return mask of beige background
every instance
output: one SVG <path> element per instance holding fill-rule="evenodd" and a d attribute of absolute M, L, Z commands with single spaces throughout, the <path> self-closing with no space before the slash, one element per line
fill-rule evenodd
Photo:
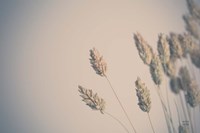
<path fill-rule="evenodd" d="M 107 116 L 92 110 L 83 103 L 79 96 L 77 85 L 81 85 L 92 89 L 105 99 L 106 103 L 106 110 L 121 119 L 131 131 L 131 128 L 124 116 L 114 96 L 105 79 L 95 74 L 94 70 L 90 67 L 89 58 L 89 49 L 96 47 L 104 57 L 108 65 L 108 75 L 138 132 L 139 133 L 151 132 L 147 117 L 137 106 L 137 99 L 135 92 L 134 82 L 139 75 L 146 83 L 151 92 L 152 106 L 150 114 L 157 133 L 166 132 L 166 127 L 163 115 L 148 68 L 143 64 L 138 55 L 133 39 L 133 33 L 139 31 L 155 50 L 158 34 L 162 32 L 167 34 L 171 31 L 178 32 L 184 32 L 184 23 L 182 19 L 182 15 L 187 12 L 186 4 L 184 0 L 151 0 L 147 1 L 141 0 L 108 0 L 94 1 L 72 0 L 70 1 L 36 1 L 2 2 L 0 5 L 0 25 L 1 29 L 0 34 L 0 52 L 1 66 L 0 70 L 1 92 L 0 100 L 1 107 L 0 122 L 0 129 L 2 133 L 122 133 L 125 131 L 114 120 Z M 174 110 L 173 117 L 177 122 L 177 115 Z M 172 103 L 174 96 L 170 91 L 170 97 Z"/>

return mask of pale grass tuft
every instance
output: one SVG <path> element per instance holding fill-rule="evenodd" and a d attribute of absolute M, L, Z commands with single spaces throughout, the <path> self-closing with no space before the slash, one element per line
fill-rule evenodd
<path fill-rule="evenodd" d="M 138 50 L 140 58 L 141 58 L 144 63 L 145 64 L 150 65 L 152 58 L 152 49 L 148 43 L 144 40 L 140 33 L 136 33 L 135 35 L 134 33 L 134 38 L 136 46 Z"/>
<path fill-rule="evenodd" d="M 179 34 L 179 38 L 180 42 L 183 52 L 183 57 L 185 57 L 186 58 L 188 53 L 190 53 L 190 52 L 195 46 L 196 45 L 193 40 L 191 35 L 189 34 L 184 33 L 183 35 L 181 34 Z"/>
<path fill-rule="evenodd" d="M 163 66 L 164 72 L 168 77 L 174 77 L 176 74 L 176 67 L 173 61 L 170 60 L 170 61 L 165 64 L 165 66 Z"/>
<path fill-rule="evenodd" d="M 90 58 L 91 56 L 90 61 L 91 65 L 98 75 L 102 76 L 106 76 L 107 66 L 107 65 L 104 59 L 103 60 L 103 56 L 100 56 L 100 55 L 97 49 L 94 48 L 90 50 Z"/>
<path fill-rule="evenodd" d="M 179 71 L 179 75 L 181 80 L 181 84 L 183 88 L 183 90 L 187 91 L 188 88 L 192 81 L 190 75 L 189 71 L 186 66 L 181 66 L 183 67 L 180 67 Z"/>
<path fill-rule="evenodd" d="M 160 59 L 163 65 L 164 64 L 165 64 L 170 61 L 170 49 L 169 44 L 167 38 L 167 36 L 163 34 L 159 34 L 158 39 L 158 43 L 157 47 Z"/>
<path fill-rule="evenodd" d="M 186 24 L 186 30 L 193 36 L 197 39 L 200 39 L 200 30 L 199 23 L 197 21 L 193 16 L 189 15 L 184 15 L 183 18 Z"/>
<path fill-rule="evenodd" d="M 160 85 L 162 81 L 162 68 L 161 63 L 158 56 L 154 54 L 150 65 L 150 73 L 153 80 L 156 85 Z"/>
<path fill-rule="evenodd" d="M 188 9 L 191 15 L 198 19 L 200 19 L 200 8 L 198 4 L 193 1 L 195 0 L 186 0 Z"/>
<path fill-rule="evenodd" d="M 105 105 L 105 101 L 101 98 L 99 97 L 97 93 L 94 94 L 91 89 L 87 89 L 81 86 L 78 86 L 79 90 L 79 92 L 82 94 L 80 95 L 83 99 L 83 100 L 86 104 L 87 105 L 92 109 L 95 110 L 99 110 L 102 114 L 104 113 Z"/>
<path fill-rule="evenodd" d="M 178 94 L 179 94 L 179 93 L 181 89 L 181 81 L 179 77 L 174 77 L 170 78 L 170 87 L 173 93 Z"/>
<path fill-rule="evenodd" d="M 151 108 L 151 104 L 150 93 L 146 86 L 145 85 L 141 80 L 139 77 L 138 77 L 136 81 L 135 82 L 136 89 L 138 100 L 139 101 L 138 104 L 141 110 L 148 113 L 149 112 Z"/>
<path fill-rule="evenodd" d="M 196 82 L 193 80 L 189 85 L 187 90 L 186 97 L 187 102 L 191 107 L 195 107 L 199 105 L 200 103 L 200 91 Z"/>
<path fill-rule="evenodd" d="M 178 34 L 172 32 L 171 34 L 170 32 L 170 38 L 167 40 L 169 40 L 170 48 L 171 57 L 174 59 L 181 58 L 183 56 L 183 52 L 179 39 Z"/>
<path fill-rule="evenodd" d="M 197 48 L 192 50 L 190 54 L 190 57 L 193 64 L 198 68 L 200 68 L 200 48 L 199 47 Z"/>

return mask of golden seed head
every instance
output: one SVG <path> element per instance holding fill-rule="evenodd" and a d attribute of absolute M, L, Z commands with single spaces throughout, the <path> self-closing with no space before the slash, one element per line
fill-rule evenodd
<path fill-rule="evenodd" d="M 144 40 L 140 33 L 136 33 L 135 35 L 134 33 L 134 38 L 136 46 L 138 50 L 139 55 L 142 60 L 145 64 L 150 65 L 152 58 L 152 49 L 148 43 Z"/>
<path fill-rule="evenodd" d="M 103 115 L 105 108 L 105 103 L 104 99 L 100 98 L 96 92 L 95 95 L 91 89 L 87 89 L 81 86 L 78 86 L 79 90 L 79 92 L 82 94 L 80 95 L 83 99 L 82 102 L 83 100 L 86 104 L 87 105 L 92 109 L 95 110 L 99 110 Z"/>
<path fill-rule="evenodd" d="M 156 85 L 160 85 L 162 81 L 162 68 L 161 63 L 157 55 L 154 54 L 154 55 L 151 62 L 150 67 L 150 73 L 153 80 Z"/>
<path fill-rule="evenodd" d="M 170 59 L 170 49 L 169 44 L 167 38 L 167 36 L 163 34 L 159 34 L 158 39 L 158 43 L 157 47 L 160 59 L 162 63 L 163 64 L 167 63 Z"/>
<path fill-rule="evenodd" d="M 191 107 L 195 107 L 200 104 L 200 89 L 199 91 L 197 83 L 193 80 L 189 85 L 187 90 L 186 97 L 187 102 Z"/>
<path fill-rule="evenodd" d="M 170 46 L 170 51 L 172 58 L 176 58 L 174 59 L 181 58 L 183 56 L 183 52 L 180 42 L 178 35 L 179 34 L 174 33 L 170 33 L 170 38 L 168 38 Z"/>
<path fill-rule="evenodd" d="M 150 93 L 146 86 L 145 85 L 141 80 L 139 77 L 138 77 L 136 81 L 135 80 L 136 92 L 138 94 L 136 94 L 138 98 L 138 104 L 141 110 L 145 112 L 149 112 L 151 108 L 151 104 Z"/>
<path fill-rule="evenodd" d="M 97 49 L 94 48 L 90 50 L 90 58 L 91 56 L 90 61 L 91 65 L 97 74 L 101 76 L 106 76 L 107 66 L 107 65 L 104 59 L 103 60 L 103 56 L 100 56 L 100 55 Z"/>

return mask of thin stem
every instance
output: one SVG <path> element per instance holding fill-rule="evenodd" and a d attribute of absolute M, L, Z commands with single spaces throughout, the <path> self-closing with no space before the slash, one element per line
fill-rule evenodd
<path fill-rule="evenodd" d="M 192 64 L 191 65 L 191 60 L 190 62 L 188 58 L 187 57 L 187 62 L 189 69 L 190 71 L 191 69 L 191 72 L 193 76 L 193 77 L 195 80 L 196 82 L 197 80 L 194 68 Z M 183 61 L 181 59 L 182 63 L 183 65 Z"/>
<path fill-rule="evenodd" d="M 129 133 L 129 132 L 125 125 L 117 118 L 111 114 L 107 112 L 104 111 L 105 115 L 106 114 L 115 120 L 124 128 L 127 133 Z"/>
<path fill-rule="evenodd" d="M 156 91 L 158 95 L 161 102 L 162 107 L 165 118 L 166 123 L 167 127 L 169 133 L 171 133 L 171 128 L 169 124 L 169 119 L 167 119 L 167 109 L 161 97 L 160 91 L 159 93 L 160 88 L 158 85 Z"/>
<path fill-rule="evenodd" d="M 190 111 L 189 108 L 187 101 L 186 103 L 186 108 L 188 116 L 190 123 L 190 125 L 192 133 L 194 133 L 193 124 L 191 117 Z M 183 99 L 181 95 L 181 93 L 179 93 L 180 98 L 182 107 L 183 107 L 183 111 L 185 116 L 186 117 L 186 113 L 183 103 Z M 184 90 L 186 90 L 188 89 L 184 87 L 186 86 L 183 86 Z M 183 95 L 187 95 L 185 93 L 187 92 L 183 92 L 185 94 Z M 186 119 L 187 119 L 188 118 L 186 118 Z"/>
<path fill-rule="evenodd" d="M 170 118 L 171 116 L 171 110 L 170 106 L 169 97 L 167 86 L 167 85 L 165 82 L 166 86 L 166 92 L 167 104 L 169 112 Z M 164 81 L 166 82 L 166 80 Z"/>
<path fill-rule="evenodd" d="M 152 129 L 153 133 L 155 133 L 154 127 L 153 126 L 149 113 L 146 114 L 148 114 L 148 118 Z"/>
<path fill-rule="evenodd" d="M 200 104 L 199 106 L 199 113 L 200 111 Z"/>
<path fill-rule="evenodd" d="M 184 105 L 182 95 L 181 97 L 181 93 L 178 94 L 180 99 L 182 108 L 185 118 L 186 122 L 187 120 L 187 116 Z M 189 117 L 189 116 L 188 115 L 188 117 Z"/>
<path fill-rule="evenodd" d="M 169 112 L 170 121 L 172 125 L 173 131 L 175 133 L 176 133 L 176 132 L 172 118 L 172 115 L 170 105 L 169 98 L 169 94 L 167 86 L 167 79 L 165 75 L 165 85 L 166 89 L 165 87 L 166 92 L 167 104 Z"/>
<path fill-rule="evenodd" d="M 105 77 L 107 80 L 115 96 L 123 111 L 126 117 L 131 125 L 131 126 L 135 133 L 137 133 L 136 130 L 133 125 L 130 119 L 129 118 L 129 117 L 124 108 L 116 93 L 113 87 L 112 86 L 111 82 L 110 81 L 106 75 Z"/>
<path fill-rule="evenodd" d="M 181 123 L 180 112 L 179 112 L 177 104 L 175 100 L 174 101 L 176 108 L 178 116 L 179 125 L 181 125 Z"/>
<path fill-rule="evenodd" d="M 190 123 L 190 125 L 192 133 L 194 133 L 193 121 L 192 121 L 189 107 L 187 101 L 186 103 L 186 107 L 189 119 Z M 189 65 L 189 69 L 190 71 L 192 68 L 192 73 L 193 77 L 195 80 L 195 82 L 196 80 L 197 82 L 196 77 L 193 67 L 188 59 L 187 60 L 188 63 L 187 64 Z M 181 103 L 183 107 L 183 100 L 181 96 L 181 95 L 180 93 Z M 181 57 L 181 63 L 182 65 L 185 64 L 182 59 Z M 183 86 L 184 90 L 187 90 L 187 87 L 185 86 Z M 185 91 L 184 94 L 185 96 Z"/>
<path fill-rule="evenodd" d="M 194 127 L 194 131 L 195 133 L 197 128 L 196 125 L 196 118 L 195 107 L 191 109 L 193 109 L 193 121 Z"/>
<path fill-rule="evenodd" d="M 189 119 L 191 123 L 191 125 L 190 123 L 191 127 L 192 133 L 194 133 L 194 129 L 193 122 L 191 118 L 191 114 L 189 105 L 188 104 L 187 102 L 186 104 L 186 108 L 188 113 Z"/>
<path fill-rule="evenodd" d="M 200 75 L 200 67 L 199 69 L 199 77 Z"/>

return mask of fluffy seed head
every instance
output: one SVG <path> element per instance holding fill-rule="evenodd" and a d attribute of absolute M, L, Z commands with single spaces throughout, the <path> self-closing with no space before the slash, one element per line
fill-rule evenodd
<path fill-rule="evenodd" d="M 195 16 L 188 15 L 184 15 L 183 18 L 186 24 L 186 30 L 194 37 L 199 40 L 200 38 L 200 29 L 199 24 L 194 17 Z"/>
<path fill-rule="evenodd" d="M 142 60 L 144 63 L 145 64 L 150 65 L 152 57 L 152 49 L 148 43 L 144 40 L 140 33 L 136 33 L 135 35 L 134 33 L 134 38 L 136 46 L 138 50 L 139 55 Z"/>
<path fill-rule="evenodd" d="M 161 63 L 157 55 L 154 54 L 154 55 L 151 62 L 150 67 L 150 72 L 152 79 L 156 85 L 160 85 L 162 81 L 162 68 Z"/>
<path fill-rule="evenodd" d="M 159 34 L 158 39 L 158 43 L 157 47 L 160 59 L 162 64 L 166 64 L 170 59 L 170 49 L 169 44 L 167 38 L 168 37 L 163 34 Z"/>
<path fill-rule="evenodd" d="M 198 68 L 200 68 L 200 48 L 195 48 L 197 49 L 193 49 L 190 54 L 190 57 L 193 64 Z"/>
<path fill-rule="evenodd" d="M 151 108 L 151 104 L 150 93 L 146 86 L 145 85 L 141 80 L 139 77 L 138 77 L 136 81 L 135 80 L 136 91 L 138 99 L 138 104 L 141 110 L 145 112 L 149 112 Z"/>
<path fill-rule="evenodd" d="M 162 64 L 164 72 L 168 77 L 174 77 L 176 74 L 176 67 L 173 61 L 169 60 L 171 61 L 169 61 L 165 64 Z"/>
<path fill-rule="evenodd" d="M 192 41 L 192 36 L 189 34 L 185 34 L 187 33 L 183 34 L 179 34 L 179 38 L 180 42 L 183 52 L 183 57 L 187 57 L 187 54 L 194 48 L 194 44 L 195 46 L 193 39 Z"/>
<path fill-rule="evenodd" d="M 187 90 L 186 97 L 187 102 L 191 107 L 195 107 L 200 104 L 200 89 L 199 91 L 198 86 L 196 82 L 194 81 L 192 81 L 189 85 Z"/>
<path fill-rule="evenodd" d="M 182 66 L 182 68 L 181 66 L 179 70 L 179 74 L 181 81 L 181 83 L 183 90 L 187 91 L 187 89 L 188 89 L 190 84 L 191 84 L 192 81 L 188 70 L 186 66 Z"/>
<path fill-rule="evenodd" d="M 176 58 L 174 59 L 181 58 L 183 56 L 183 52 L 178 36 L 178 34 L 174 33 L 170 33 L 170 38 L 168 39 L 169 41 L 170 47 L 170 51 L 172 58 Z"/>
<path fill-rule="evenodd" d="M 79 90 L 79 92 L 82 94 L 80 95 L 83 99 L 83 100 L 86 104 L 87 105 L 92 109 L 95 110 L 99 110 L 103 115 L 103 113 L 105 109 L 105 101 L 97 95 L 97 93 L 94 94 L 91 89 L 87 89 L 81 86 L 78 86 Z"/>
<path fill-rule="evenodd" d="M 178 94 L 180 92 L 181 88 L 181 82 L 179 77 L 172 77 L 170 80 L 170 87 L 173 93 L 174 92 L 176 94 Z"/>
<path fill-rule="evenodd" d="M 198 19 L 200 19 L 200 8 L 198 4 L 193 1 L 195 0 L 186 0 L 188 9 L 191 15 Z"/>
<path fill-rule="evenodd" d="M 100 56 L 100 55 L 97 49 L 94 48 L 90 50 L 90 58 L 91 56 L 90 61 L 91 65 L 97 74 L 101 76 L 106 76 L 107 66 L 107 65 L 104 59 L 103 60 L 103 56 Z"/>

